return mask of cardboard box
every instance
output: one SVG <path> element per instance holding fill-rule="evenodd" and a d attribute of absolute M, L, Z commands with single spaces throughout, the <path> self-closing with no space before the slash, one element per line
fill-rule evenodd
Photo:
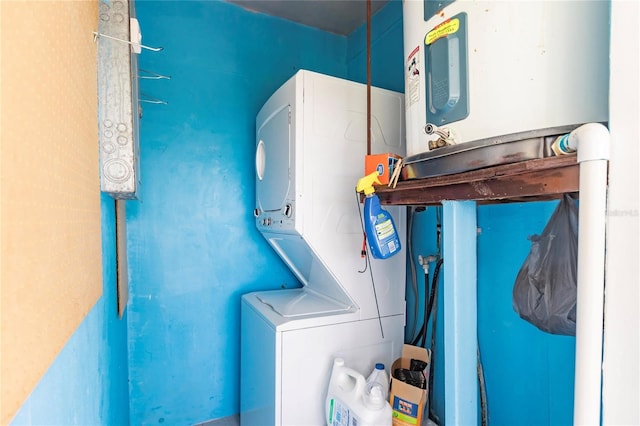
<path fill-rule="evenodd" d="M 389 402 L 392 408 L 392 422 L 393 426 L 421 425 L 424 415 L 425 408 L 427 404 L 427 394 L 428 390 L 413 386 L 397 379 L 393 377 L 396 370 L 400 368 L 409 369 L 411 364 L 411 359 L 416 359 L 426 362 L 427 366 L 423 372 L 427 385 L 429 377 L 430 352 L 426 349 L 406 344 L 403 347 L 402 356 L 393 363 L 391 370 L 391 386 Z"/>
<path fill-rule="evenodd" d="M 384 185 L 388 185 L 389 182 L 397 163 L 402 157 L 393 153 L 386 153 L 382 154 L 374 154 L 365 156 L 365 177 L 377 170 L 378 172 L 380 184 Z"/>

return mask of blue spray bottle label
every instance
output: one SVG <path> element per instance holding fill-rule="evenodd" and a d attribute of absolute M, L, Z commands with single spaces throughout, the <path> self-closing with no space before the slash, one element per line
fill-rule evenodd
<path fill-rule="evenodd" d="M 356 187 L 356 192 L 364 192 L 365 196 L 364 215 L 364 226 L 367 240 L 373 257 L 377 259 L 387 259 L 401 250 L 400 242 L 392 216 L 385 210 L 381 207 L 379 199 L 375 194 L 373 186 L 375 183 L 380 184 L 378 177 L 378 172 L 375 171 L 359 180 Z"/>
<path fill-rule="evenodd" d="M 395 224 L 391 215 L 381 207 L 378 197 L 374 193 L 366 196 L 364 209 L 365 225 L 365 230 L 371 253 L 375 259 L 385 259 L 390 257 L 400 251 L 401 247 L 400 240 L 397 234 Z"/>

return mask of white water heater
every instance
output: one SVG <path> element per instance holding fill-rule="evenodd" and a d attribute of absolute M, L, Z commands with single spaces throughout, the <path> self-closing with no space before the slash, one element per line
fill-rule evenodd
<path fill-rule="evenodd" d="M 433 129 L 446 129 L 456 144 L 534 130 L 608 120 L 609 36 L 609 2 L 599 0 L 577 1 L 558 0 L 548 1 L 467 1 L 403 0 L 407 156 L 429 151 L 428 141 L 437 137 L 436 133 L 428 134 Z"/>

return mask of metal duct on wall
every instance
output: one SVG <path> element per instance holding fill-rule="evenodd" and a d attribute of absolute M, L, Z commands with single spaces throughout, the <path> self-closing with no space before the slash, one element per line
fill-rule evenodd
<path fill-rule="evenodd" d="M 98 110 L 99 134 L 101 190 L 116 199 L 137 199 L 140 185 L 139 156 L 138 63 L 136 50 L 139 54 L 139 28 L 135 19 L 135 11 L 134 2 L 128 0 L 110 1 L 100 0 L 98 31 L 95 35 L 98 39 Z M 132 35 L 132 30 L 138 33 Z"/>

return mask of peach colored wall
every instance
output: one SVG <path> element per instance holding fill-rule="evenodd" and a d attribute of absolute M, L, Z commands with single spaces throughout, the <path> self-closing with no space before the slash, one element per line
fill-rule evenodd
<path fill-rule="evenodd" d="M 101 231 L 97 128 L 96 46 L 91 32 L 97 29 L 98 1 L 0 1 L 1 89 L 0 161 L 1 291 L 1 424 L 7 424 L 69 338 L 102 293 Z"/>

